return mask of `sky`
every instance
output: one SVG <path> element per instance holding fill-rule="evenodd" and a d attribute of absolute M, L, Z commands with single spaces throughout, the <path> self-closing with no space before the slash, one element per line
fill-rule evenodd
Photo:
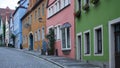
<path fill-rule="evenodd" d="M 6 8 L 7 6 L 11 9 L 15 9 L 16 5 L 17 7 L 17 2 L 20 0 L 0 0 L 0 8 Z"/>

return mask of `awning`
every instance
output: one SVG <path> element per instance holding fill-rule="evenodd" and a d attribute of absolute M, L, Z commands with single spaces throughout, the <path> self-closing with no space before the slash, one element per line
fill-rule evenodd
<path fill-rule="evenodd" d="M 66 28 L 72 27 L 70 26 L 72 25 L 68 22 L 64 23 L 61 27 L 61 29 Z"/>

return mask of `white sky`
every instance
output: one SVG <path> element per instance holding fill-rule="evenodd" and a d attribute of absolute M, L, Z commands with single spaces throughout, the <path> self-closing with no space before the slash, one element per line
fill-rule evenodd
<path fill-rule="evenodd" d="M 7 6 L 11 9 L 15 9 L 16 5 L 17 7 L 17 2 L 20 0 L 0 0 L 0 8 L 6 8 Z"/>

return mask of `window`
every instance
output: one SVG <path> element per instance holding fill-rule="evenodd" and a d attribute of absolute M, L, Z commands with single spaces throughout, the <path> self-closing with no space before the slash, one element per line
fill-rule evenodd
<path fill-rule="evenodd" d="M 35 32 L 35 41 L 37 41 L 37 32 Z"/>
<path fill-rule="evenodd" d="M 59 2 L 61 2 L 61 8 L 64 8 L 65 4 L 65 0 Z"/>
<path fill-rule="evenodd" d="M 57 2 L 54 6 L 55 10 L 55 14 L 57 11 Z"/>
<path fill-rule="evenodd" d="M 89 4 L 89 0 L 84 0 L 84 5 Z"/>
<path fill-rule="evenodd" d="M 44 16 L 44 4 L 42 4 L 42 16 Z"/>
<path fill-rule="evenodd" d="M 56 41 L 57 39 L 57 27 L 55 27 L 54 30 L 55 36 Z"/>
<path fill-rule="evenodd" d="M 70 4 L 70 0 L 60 0 L 56 1 L 53 5 L 51 5 L 47 11 L 48 11 L 48 17 L 52 16 L 53 15 L 57 12 L 61 10 Z"/>
<path fill-rule="evenodd" d="M 77 2 L 77 11 L 80 10 L 81 10 L 81 0 L 77 0 L 76 4 Z"/>
<path fill-rule="evenodd" d="M 95 27 L 94 30 L 94 53 L 97 54 L 102 54 L 102 46 L 103 48 L 102 43 L 102 26 L 97 26 L 99 27 Z"/>
<path fill-rule="evenodd" d="M 35 11 L 35 21 L 37 18 L 37 11 Z"/>
<path fill-rule="evenodd" d="M 51 15 L 55 14 L 54 13 L 54 7 L 52 5 L 51 10 Z"/>
<path fill-rule="evenodd" d="M 38 19 L 40 16 L 40 8 L 38 8 Z"/>
<path fill-rule="evenodd" d="M 57 30 L 57 39 L 60 39 L 60 25 L 58 25 Z"/>
<path fill-rule="evenodd" d="M 38 31 L 38 39 L 40 42 L 40 28 Z"/>
<path fill-rule="evenodd" d="M 62 31 L 62 48 L 63 50 L 70 49 L 70 28 L 64 28 L 60 30 Z"/>
<path fill-rule="evenodd" d="M 45 37 L 44 38 L 45 35 L 45 30 L 43 26 L 42 31 L 42 41 Z"/>
<path fill-rule="evenodd" d="M 32 14 L 30 17 L 30 25 L 32 22 Z"/>
<path fill-rule="evenodd" d="M 58 40 L 60 39 L 60 25 L 56 25 L 58 26 L 54 27 L 55 39 Z"/>
<path fill-rule="evenodd" d="M 85 33 L 84 31 L 84 51 L 85 55 L 91 54 L 90 53 L 90 31 L 86 31 Z"/>
<path fill-rule="evenodd" d="M 58 7 L 60 11 L 61 8 L 61 1 L 59 0 L 58 3 Z"/>

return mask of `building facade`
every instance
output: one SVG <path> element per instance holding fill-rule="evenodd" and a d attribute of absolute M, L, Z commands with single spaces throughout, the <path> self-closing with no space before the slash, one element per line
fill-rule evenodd
<path fill-rule="evenodd" d="M 74 0 L 48 0 L 47 9 L 47 24 L 46 22 L 47 33 L 49 33 L 49 29 L 52 28 L 54 29 L 55 37 L 56 41 L 55 42 L 55 54 L 59 56 L 62 56 L 74 59 L 75 57 L 75 44 L 74 29 L 75 31 L 74 27 L 75 29 L 74 18 Z"/>
<path fill-rule="evenodd" d="M 87 61 L 87 62 L 96 64 L 97 65 L 101 66 L 101 68 L 120 68 L 120 62 L 119 64 L 120 58 L 120 39 L 120 17 L 119 0 L 108 0 L 110 1 L 102 0 L 75 0 L 76 2 L 75 16 L 76 16 L 75 20 L 76 24 L 76 59 L 83 61 Z"/>
<path fill-rule="evenodd" d="M 1 41 L 2 39 L 2 45 L 4 45 L 5 44 L 7 40 L 10 40 L 7 38 L 8 36 L 6 36 L 6 32 L 7 32 L 7 35 L 9 35 L 8 32 L 9 26 L 6 31 L 6 26 L 7 25 L 8 26 L 9 25 L 10 15 L 15 11 L 13 10 L 8 7 L 4 8 L 0 8 L 0 11 L 1 21 L 0 25 L 1 23 L 1 30 L 0 34 L 2 37 Z M 9 24 L 7 24 L 7 23 L 8 23 Z M 7 43 L 8 45 L 8 42 Z"/>
<path fill-rule="evenodd" d="M 0 45 L 3 45 L 3 23 L 1 15 L 0 18 Z"/>
<path fill-rule="evenodd" d="M 23 16 L 22 21 L 22 27 L 23 25 L 22 29 L 23 33 L 22 32 L 23 36 L 23 48 L 28 48 L 30 50 L 40 50 L 42 47 L 42 40 L 46 38 L 45 37 L 46 33 L 45 34 L 46 30 L 46 8 L 47 0 L 30 0 L 28 9 L 27 13 Z"/>
<path fill-rule="evenodd" d="M 13 42 L 12 34 L 13 36 L 14 34 L 14 25 L 13 18 L 12 14 L 11 14 L 9 22 L 9 26 L 10 34 L 9 33 L 10 37 L 9 39 L 10 43 L 10 44 L 14 45 Z"/>
<path fill-rule="evenodd" d="M 14 28 L 15 42 L 15 46 L 16 48 L 20 48 L 20 45 L 22 45 L 22 23 L 21 18 L 23 17 L 27 10 L 28 5 L 28 1 L 30 0 L 20 0 L 18 3 L 19 5 L 16 9 L 14 13 L 13 14 Z"/>

